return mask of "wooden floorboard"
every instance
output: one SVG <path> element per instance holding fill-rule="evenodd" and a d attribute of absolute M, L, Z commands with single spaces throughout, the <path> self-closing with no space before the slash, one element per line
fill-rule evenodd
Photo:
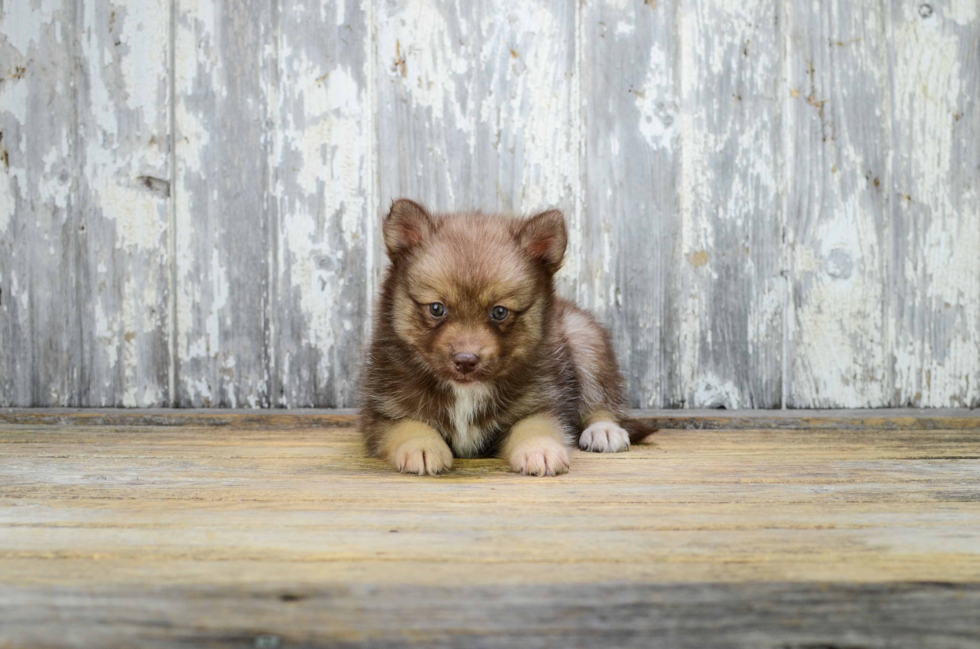
<path fill-rule="evenodd" d="M 348 413 L 79 412 L 5 411 L 0 421 L 0 647 L 112 646 L 773 647 L 980 647 L 980 424 L 967 412 L 933 412 L 917 424 L 915 413 L 889 412 L 886 425 L 834 425 L 829 422 L 868 421 L 869 413 L 830 413 L 808 427 L 765 425 L 759 413 L 719 429 L 716 419 L 660 432 L 626 454 L 573 454 L 571 473 L 551 480 L 513 476 L 500 460 L 458 460 L 452 474 L 435 478 L 404 477 L 364 454 Z"/>

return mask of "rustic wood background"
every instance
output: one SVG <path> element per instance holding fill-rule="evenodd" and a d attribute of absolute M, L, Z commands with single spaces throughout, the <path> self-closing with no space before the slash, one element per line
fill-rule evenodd
<path fill-rule="evenodd" d="M 561 287 L 612 327 L 636 407 L 775 407 L 980 406 L 980 1 L 688 0 L 409 2 L 382 0 L 0 0 L 0 406 L 350 406 L 356 401 L 357 370 L 383 261 L 378 222 L 392 197 L 413 196 L 434 208 L 467 207 L 526 212 L 552 205 L 564 208 L 572 235 Z"/>

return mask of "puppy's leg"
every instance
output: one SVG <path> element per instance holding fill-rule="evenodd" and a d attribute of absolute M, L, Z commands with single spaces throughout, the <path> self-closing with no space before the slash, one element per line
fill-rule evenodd
<path fill-rule="evenodd" d="M 500 453 L 502 457 L 508 460 L 512 469 L 522 475 L 553 476 L 567 472 L 569 468 L 569 459 L 564 431 L 558 419 L 551 414 L 540 413 L 524 419 L 515 424 L 502 445 Z"/>
<path fill-rule="evenodd" d="M 422 475 L 434 475 L 448 470 L 452 467 L 453 453 L 439 433 L 429 425 L 417 420 L 404 419 L 392 423 L 387 429 L 383 431 L 380 445 L 381 455 L 401 472 Z"/>
<path fill-rule="evenodd" d="M 630 450 L 630 440 L 628 432 L 619 426 L 617 417 L 607 410 L 599 409 L 585 418 L 585 429 L 579 439 L 579 445 L 581 449 L 594 452 L 617 452 Z"/>
<path fill-rule="evenodd" d="M 630 440 L 629 433 L 619 425 L 626 415 L 626 400 L 623 380 L 620 374 L 608 332 L 595 321 L 594 317 L 571 304 L 565 303 L 562 318 L 562 324 L 580 388 L 578 407 L 583 431 L 579 439 L 579 446 L 584 450 L 596 452 L 616 452 L 629 450 Z"/>

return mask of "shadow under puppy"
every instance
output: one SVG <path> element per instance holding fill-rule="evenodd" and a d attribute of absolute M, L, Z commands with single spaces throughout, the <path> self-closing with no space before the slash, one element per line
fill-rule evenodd
<path fill-rule="evenodd" d="M 565 473 L 569 467 L 568 446 L 576 441 L 583 450 L 599 452 L 628 451 L 632 435 L 622 428 L 626 412 L 623 384 L 607 332 L 586 312 L 555 294 L 554 276 L 562 264 L 567 238 L 563 215 L 555 209 L 524 219 L 480 213 L 433 214 L 409 199 L 395 200 L 383 224 L 384 240 L 391 263 L 383 283 L 368 364 L 362 376 L 364 388 L 360 426 L 369 451 L 406 473 L 435 475 L 451 468 L 454 457 L 502 456 L 520 474 L 545 476 Z M 633 442 L 653 431 L 632 430 Z"/>

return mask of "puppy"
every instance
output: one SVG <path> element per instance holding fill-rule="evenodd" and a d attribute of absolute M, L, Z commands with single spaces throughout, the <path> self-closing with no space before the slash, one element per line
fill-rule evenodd
<path fill-rule="evenodd" d="M 554 277 L 562 263 L 568 238 L 562 213 L 553 209 L 523 220 L 478 213 L 432 215 L 412 200 L 395 200 L 383 224 L 384 241 L 391 263 L 382 286 L 373 339 L 365 372 L 360 425 L 369 452 L 388 461 L 402 473 L 435 475 L 451 469 L 454 457 L 470 458 L 495 454 L 507 460 L 513 470 L 524 475 L 551 476 L 569 471 L 569 446 L 576 441 L 582 449 L 597 452 L 628 451 L 632 435 L 622 428 L 626 412 L 624 389 L 608 334 L 589 314 L 555 294 Z M 634 429 L 633 442 L 653 431 Z"/>

